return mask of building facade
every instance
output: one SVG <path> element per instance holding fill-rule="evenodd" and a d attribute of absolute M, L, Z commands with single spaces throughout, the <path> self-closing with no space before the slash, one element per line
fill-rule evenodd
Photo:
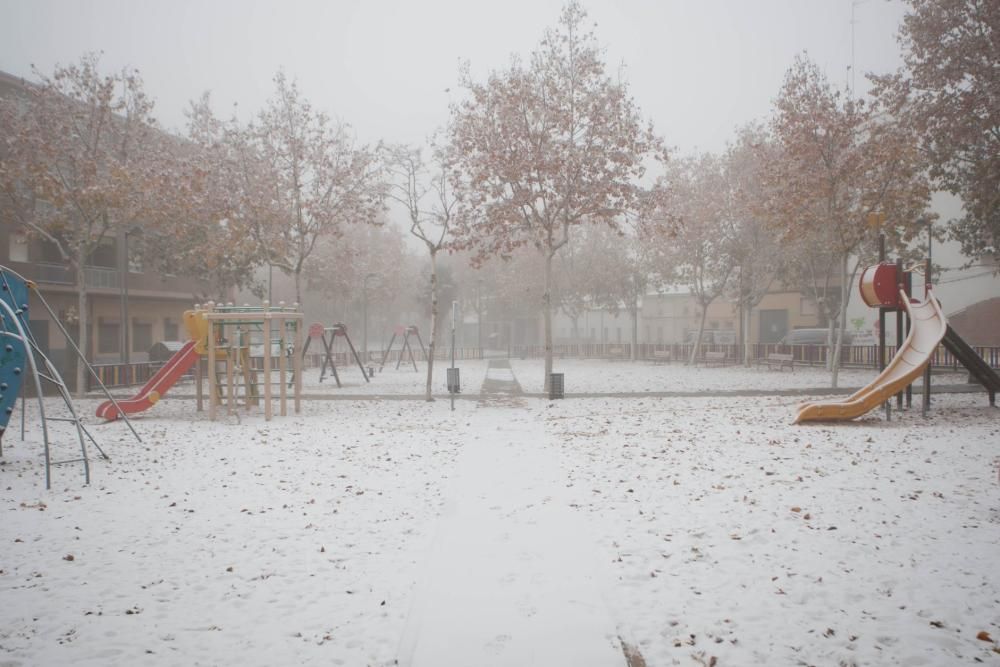
<path fill-rule="evenodd" d="M 83 269 L 88 298 L 88 348 L 85 352 L 92 364 L 147 362 L 149 348 L 156 342 L 181 340 L 183 336 L 182 313 L 192 307 L 198 295 L 209 291 L 206 285 L 190 277 L 150 271 L 129 247 L 130 238 L 142 232 L 140 224 L 128 233 L 121 231 L 104 239 L 87 260 Z M 29 305 L 29 324 L 39 345 L 69 383 L 74 382 L 76 359 L 55 320 L 78 341 L 80 322 L 76 273 L 61 256 L 57 246 L 20 224 L 4 199 L 0 197 L 0 264 L 36 283 L 46 302 L 52 310 L 52 316 L 34 298 Z M 0 96 L 24 96 L 30 84 L 0 71 Z"/>

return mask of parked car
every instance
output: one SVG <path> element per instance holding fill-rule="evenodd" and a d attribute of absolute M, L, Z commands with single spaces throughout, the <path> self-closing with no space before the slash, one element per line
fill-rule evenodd
<path fill-rule="evenodd" d="M 829 330 L 825 328 L 805 328 L 803 329 L 794 329 L 786 333 L 786 335 L 778 343 L 782 345 L 826 345 L 829 334 Z M 844 335 L 843 343 L 846 347 L 852 345 L 853 341 L 852 333 L 845 330 Z"/>

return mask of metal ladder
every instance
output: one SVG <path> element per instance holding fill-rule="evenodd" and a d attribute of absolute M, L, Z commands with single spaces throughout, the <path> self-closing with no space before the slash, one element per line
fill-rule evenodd
<path fill-rule="evenodd" d="M 90 483 L 90 468 L 87 450 L 87 440 L 89 439 L 105 459 L 109 458 L 82 423 L 75 410 L 67 388 L 56 368 L 38 347 L 33 338 L 22 324 L 20 316 L 22 311 L 12 309 L 5 299 L 0 299 L 0 306 L 6 314 L 2 316 L 5 323 L 9 321 L 14 326 L 16 333 L 4 329 L 2 336 L 19 341 L 24 347 L 26 352 L 25 356 L 33 379 L 42 428 L 45 460 L 46 489 L 51 488 L 51 466 L 83 462 L 86 483 Z M 80 448 L 80 457 L 56 461 L 52 461 L 49 431 L 49 422 L 68 422 L 74 424 Z M 42 379 L 56 386 L 71 417 L 47 416 L 45 409 Z M 22 440 L 24 435 L 24 423 L 25 397 L 22 391 Z M 44 364 L 44 370 L 38 367 L 39 359 Z"/>
<path fill-rule="evenodd" d="M 25 318 L 27 303 L 13 309 L 5 298 L 0 298 L 0 319 L 5 325 L 0 330 L 0 335 L 20 342 L 23 346 L 33 380 L 42 429 L 45 461 L 46 490 L 51 488 L 51 466 L 75 463 L 83 463 L 86 484 L 90 484 L 90 461 L 87 450 L 87 439 L 91 442 L 105 460 L 110 458 L 83 423 L 75 408 L 67 386 L 55 366 L 42 350 L 35 339 Z M 79 363 L 83 363 L 106 397 L 118 408 L 118 404 L 58 319 L 39 291 L 36 284 L 5 267 L 0 266 L 0 287 L 8 294 L 13 294 L 7 278 L 8 273 L 18 277 L 37 297 L 76 354 Z M 74 424 L 80 450 L 80 457 L 52 462 L 48 422 L 64 422 Z M 56 387 L 70 416 L 46 416 L 44 401 L 43 380 Z M 26 398 L 22 383 L 21 410 L 21 440 L 25 440 Z M 138 442 L 143 442 L 123 411 L 119 407 L 119 412 Z M 9 321 L 16 331 L 11 331 L 6 325 Z M 2 455 L 2 442 L 0 442 L 0 455 Z M 39 360 L 43 368 L 39 369 Z"/>

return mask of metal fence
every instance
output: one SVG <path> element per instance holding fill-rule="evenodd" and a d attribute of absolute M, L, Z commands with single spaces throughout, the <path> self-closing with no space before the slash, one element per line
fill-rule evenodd
<path fill-rule="evenodd" d="M 162 366 L 162 362 L 139 362 L 128 364 L 100 364 L 93 367 L 107 388 L 143 385 Z M 770 353 L 792 354 L 795 364 L 813 366 L 825 366 L 829 350 L 823 345 L 803 345 L 753 344 L 751 348 L 751 363 L 763 362 Z M 553 345 L 553 355 L 557 358 L 627 360 L 631 359 L 632 344 L 607 344 L 581 343 Z M 535 359 L 544 357 L 544 347 L 539 345 L 513 346 L 505 350 L 487 350 L 479 348 L 455 348 L 456 361 L 476 360 L 494 356 L 503 356 L 508 358 Z M 643 361 L 682 363 L 689 360 L 693 346 L 689 344 L 643 344 L 637 346 L 637 359 Z M 878 368 L 878 347 L 873 345 L 844 347 L 840 366 L 859 368 Z M 729 363 L 743 362 L 743 345 L 713 344 L 701 345 L 701 352 L 722 352 Z M 940 345 L 932 356 L 932 369 L 961 371 L 962 366 L 954 356 Z M 992 368 L 1000 370 L 1000 347 L 972 346 L 976 351 Z M 409 364 L 409 355 L 397 349 L 390 351 L 385 361 L 386 367 L 394 367 L 402 355 L 402 368 Z M 338 368 L 354 367 L 356 361 L 346 352 L 334 352 L 333 357 Z M 371 350 L 365 366 L 377 366 L 382 359 L 385 350 Z M 319 367 L 323 359 L 322 354 L 308 354 L 305 359 L 304 367 Z M 451 347 L 440 347 L 435 350 L 436 361 L 451 361 Z M 419 363 L 426 362 L 426 354 L 418 347 L 413 352 L 413 359 Z M 886 346 L 886 363 L 895 355 L 895 346 Z M 96 390 L 97 386 L 92 377 L 88 377 L 88 390 Z M 254 367 L 262 368 L 262 360 L 254 360 Z"/>
<path fill-rule="evenodd" d="M 121 363 L 109 364 L 93 364 L 94 371 L 104 385 L 109 388 L 142 385 L 151 378 L 162 365 L 162 362 L 139 362 L 126 364 Z M 97 390 L 99 387 L 93 376 L 88 373 L 86 379 L 88 391 Z"/>

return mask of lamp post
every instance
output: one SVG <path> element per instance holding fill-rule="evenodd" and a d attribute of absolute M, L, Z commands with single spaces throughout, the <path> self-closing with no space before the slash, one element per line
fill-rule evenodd
<path fill-rule="evenodd" d="M 127 246 L 127 230 L 122 236 L 122 241 L 120 245 L 120 254 L 118 260 L 119 279 L 120 313 L 120 318 L 121 322 L 119 335 L 120 353 L 120 363 L 124 365 L 128 363 L 127 324 L 128 311 L 127 304 L 127 275 L 128 271 Z"/>
<path fill-rule="evenodd" d="M 121 364 L 130 364 L 129 306 L 128 279 L 130 270 L 129 253 L 129 235 L 140 229 L 136 227 L 129 227 L 124 230 L 123 237 L 121 257 L 119 264 L 120 268 L 120 294 L 121 326 L 120 339 L 121 347 L 120 356 Z"/>
<path fill-rule="evenodd" d="M 368 280 L 378 276 L 373 273 L 367 273 L 363 279 L 363 328 L 362 353 L 365 365 L 369 363 L 368 344 L 368 301 L 367 296 L 368 284 Z"/>
<path fill-rule="evenodd" d="M 477 333 L 478 355 L 480 359 L 483 357 L 482 329 L 482 315 L 481 292 L 483 283 L 483 279 L 477 279 L 476 309 L 477 311 Z"/>

